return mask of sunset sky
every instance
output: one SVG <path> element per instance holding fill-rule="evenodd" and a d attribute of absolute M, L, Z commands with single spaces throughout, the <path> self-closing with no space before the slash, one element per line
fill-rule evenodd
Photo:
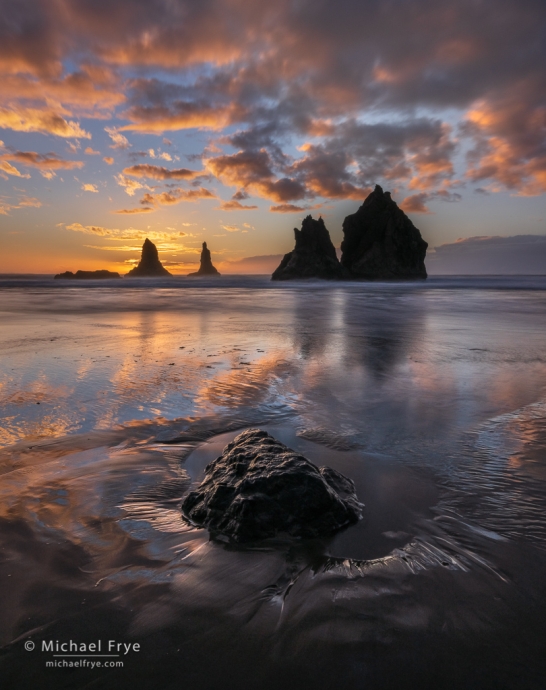
<path fill-rule="evenodd" d="M 546 1 L 538 0 L 278 0 L 274 3 L 242 0 L 0 0 L 0 273 L 52 273 L 67 270 L 107 268 L 125 273 L 137 259 L 145 236 L 157 244 L 162 261 L 174 274 L 194 271 L 203 239 L 207 241 L 216 266 L 224 273 L 269 270 L 268 257 L 285 253 L 293 247 L 293 229 L 309 213 L 323 216 L 336 247 L 342 240 L 342 218 L 356 210 L 376 182 L 390 191 L 433 248 L 471 237 L 546 236 Z M 476 247 L 476 239 L 457 245 Z M 538 245 L 525 240 L 532 254 Z"/>

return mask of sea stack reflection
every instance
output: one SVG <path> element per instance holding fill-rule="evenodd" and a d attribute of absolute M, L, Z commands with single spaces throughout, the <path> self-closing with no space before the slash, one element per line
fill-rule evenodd
<path fill-rule="evenodd" d="M 200 262 L 200 266 L 199 271 L 188 274 L 188 276 L 221 276 L 217 269 L 213 266 L 211 258 L 211 252 L 207 247 L 207 243 L 203 241 Z"/>
<path fill-rule="evenodd" d="M 141 258 L 139 264 L 128 273 L 126 277 L 150 277 L 171 276 L 171 274 L 168 270 L 164 268 L 159 259 L 157 247 L 147 238 L 146 238 L 142 248 Z"/>

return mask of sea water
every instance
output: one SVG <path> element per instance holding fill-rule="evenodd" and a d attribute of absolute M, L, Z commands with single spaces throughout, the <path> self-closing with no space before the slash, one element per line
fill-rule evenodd
<path fill-rule="evenodd" d="M 433 278 L 417 283 L 332 283 L 320 281 L 274 283 L 263 277 L 65 282 L 26 276 L 0 278 L 0 630 L 2 687 L 139 688 L 368 688 L 543 688 L 546 602 L 546 277 Z M 325 543 L 274 543 L 238 548 L 215 541 L 182 520 L 181 497 L 203 477 L 204 469 L 242 429 L 261 427 L 317 464 L 332 466 L 351 478 L 365 507 L 363 520 Z M 47 668 L 49 639 L 87 644 L 98 639 L 140 646 L 119 668 Z M 23 647 L 29 639 L 37 645 L 32 654 Z"/>

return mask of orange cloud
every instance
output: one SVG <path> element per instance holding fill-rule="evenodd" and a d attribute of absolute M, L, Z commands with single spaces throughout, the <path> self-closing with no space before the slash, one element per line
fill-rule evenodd
<path fill-rule="evenodd" d="M 208 170 L 223 182 L 230 185 L 252 190 L 257 196 L 279 202 L 301 199 L 307 196 L 307 191 L 302 183 L 296 179 L 285 177 L 276 180 L 272 169 L 270 156 L 264 148 L 258 151 L 241 151 L 232 155 L 225 155 L 205 160 L 205 165 Z"/>
<path fill-rule="evenodd" d="M 130 143 L 125 136 L 119 133 L 119 129 L 114 127 L 105 127 L 104 129 L 110 137 L 114 143 L 109 148 L 121 149 L 125 149 L 130 147 Z"/>
<path fill-rule="evenodd" d="M 22 196 L 15 205 L 7 201 L 0 201 L 0 215 L 9 215 L 9 212 L 14 209 L 19 209 L 27 207 L 31 207 L 38 208 L 42 206 L 42 202 L 38 199 L 34 197 Z"/>
<path fill-rule="evenodd" d="M 79 123 L 72 121 L 68 121 L 56 112 L 51 110 L 42 110 L 34 108 L 18 107 L 0 108 L 0 127 L 16 131 L 27 132 L 37 132 L 45 134 L 52 134 L 60 137 L 71 138 L 81 138 L 90 139 L 91 135 L 80 127 Z"/>
<path fill-rule="evenodd" d="M 94 66 L 83 65 L 79 71 L 67 75 L 60 79 L 43 76 L 38 78 L 27 75 L 4 75 L 2 82 L 2 96 L 5 101 L 14 102 L 29 101 L 35 103 L 39 101 L 45 106 L 53 106 L 63 115 L 71 114 L 75 110 L 81 116 L 104 118 L 125 101 L 126 97 L 116 77 L 106 68 L 101 69 Z"/>
<path fill-rule="evenodd" d="M 141 198 L 140 204 L 153 204 L 168 205 L 177 204 L 181 202 L 191 202 L 203 199 L 214 199 L 218 197 L 207 189 L 201 188 L 189 190 L 176 189 L 169 192 L 164 192 L 156 194 L 147 193 Z"/>
<path fill-rule="evenodd" d="M 183 168 L 170 170 L 164 167 L 147 164 L 138 164 L 124 169 L 123 174 L 141 178 L 164 179 L 192 179 L 204 173 Z"/>
<path fill-rule="evenodd" d="M 130 209 L 123 209 L 112 211 L 112 213 L 121 214 L 135 214 L 151 212 L 155 211 L 155 209 L 154 208 L 146 207 L 136 207 L 138 208 Z"/>
<path fill-rule="evenodd" d="M 64 226 L 66 230 L 85 234 L 98 236 L 110 240 L 125 240 L 141 242 L 147 237 L 152 240 L 158 240 L 172 243 L 178 240 L 179 237 L 184 237 L 186 233 L 180 232 L 171 233 L 154 231 L 148 229 L 144 230 L 133 228 L 124 229 L 112 228 L 107 228 L 100 226 L 95 226 L 91 225 L 85 226 L 79 223 L 74 223 Z M 123 248 L 117 247 L 96 247 L 103 249 L 110 249 L 114 250 Z M 182 245 L 174 245 L 170 245 L 175 249 L 181 249 Z M 141 250 L 141 245 L 130 249 Z"/>
<path fill-rule="evenodd" d="M 209 129 L 217 131 L 222 129 L 230 124 L 242 120 L 242 108 L 235 103 L 227 105 L 204 105 L 198 102 L 189 101 L 187 102 L 179 102 L 171 108 L 164 106 L 156 106 L 150 107 L 136 106 L 123 113 L 124 117 L 130 120 L 132 124 L 120 127 L 119 131 L 133 131 L 144 133 L 160 134 L 166 131 L 174 131 L 194 128 L 201 129 Z"/>
<path fill-rule="evenodd" d="M 20 177 L 24 177 L 28 178 L 31 176 L 27 174 L 23 174 L 6 160 L 0 159 L 0 171 L 9 175 Z M 4 174 L 4 179 L 7 179 Z"/>
<path fill-rule="evenodd" d="M 96 193 L 99 191 L 96 185 L 89 183 L 83 183 L 81 187 L 82 190 L 84 191 Z"/>
<path fill-rule="evenodd" d="M 129 178 L 120 173 L 121 174 L 116 175 L 115 179 L 118 185 L 122 186 L 125 190 L 126 193 L 130 196 L 134 196 L 135 192 L 140 189 L 152 189 L 147 185 L 145 185 L 137 181 Z"/>
<path fill-rule="evenodd" d="M 280 204 L 282 205 L 270 206 L 269 211 L 279 213 L 291 213 L 303 211 L 310 208 L 306 206 L 299 206 L 292 204 Z"/>
<path fill-rule="evenodd" d="M 22 207 L 33 207 L 38 208 L 42 206 L 42 202 L 38 199 L 34 197 L 23 197 L 23 198 L 19 200 L 19 206 Z"/>
<path fill-rule="evenodd" d="M 225 201 L 220 204 L 219 210 L 229 211 L 244 210 L 253 210 L 259 207 L 255 205 L 242 205 L 239 201 L 235 200 L 230 201 Z"/>
<path fill-rule="evenodd" d="M 63 169 L 78 169 L 83 167 L 84 163 L 81 161 L 69 161 L 61 158 L 56 154 L 52 153 L 46 154 L 42 154 L 32 151 L 16 151 L 7 153 L 0 155 L 0 160 L 7 160 L 19 162 L 24 165 L 46 170 Z"/>
<path fill-rule="evenodd" d="M 398 207 L 407 213 L 413 213 L 430 214 L 431 212 L 426 205 L 426 202 L 429 196 L 425 193 L 419 193 L 406 197 Z"/>
<path fill-rule="evenodd" d="M 521 196 L 536 196 L 546 192 L 546 153 L 544 153 L 544 131 L 546 131 L 546 108 L 542 105 L 528 106 L 527 92 L 533 85 L 527 84 L 519 90 L 524 92 L 511 94 L 510 102 L 480 101 L 467 113 L 467 122 L 476 142 L 476 148 L 468 154 L 469 167 L 466 175 L 473 181 L 488 179 L 494 180 L 506 188 L 514 190 Z"/>

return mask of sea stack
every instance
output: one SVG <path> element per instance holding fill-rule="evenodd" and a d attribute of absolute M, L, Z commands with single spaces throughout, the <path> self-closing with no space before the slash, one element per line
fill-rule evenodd
<path fill-rule="evenodd" d="M 126 277 L 152 277 L 171 276 L 170 272 L 163 267 L 159 259 L 157 247 L 147 238 L 146 238 L 142 248 L 141 258 L 138 265 L 126 274 Z"/>
<path fill-rule="evenodd" d="M 295 245 L 294 250 L 286 254 L 278 267 L 272 275 L 272 280 L 286 280 L 302 278 L 340 279 L 342 275 L 342 268 L 337 258 L 336 252 L 328 231 L 322 218 L 315 220 L 309 214 L 302 222 L 301 231 L 294 227 L 295 239 Z"/>
<path fill-rule="evenodd" d="M 427 279 L 427 274 L 424 261 L 428 244 L 423 240 L 419 231 L 391 198 L 390 192 L 384 192 L 380 185 L 376 185 L 357 212 L 346 217 L 343 223 L 344 240 L 341 245 L 342 252 L 341 265 L 353 279 L 377 280 L 410 279 Z"/>
<path fill-rule="evenodd" d="M 363 506 L 357 499 L 354 482 L 330 467 L 318 467 L 262 430 L 248 428 L 224 448 L 222 455 L 207 465 L 203 482 L 182 501 L 182 513 L 193 524 L 207 528 L 212 535 L 228 541 L 243 543 L 278 537 L 297 539 L 314 539 L 329 538 L 337 531 L 357 522 L 361 517 Z"/>
<path fill-rule="evenodd" d="M 207 247 L 207 243 L 203 241 L 200 262 L 200 266 L 199 271 L 188 274 L 188 276 L 220 276 L 220 274 L 216 268 L 214 267 L 212 263 L 210 250 Z"/>

